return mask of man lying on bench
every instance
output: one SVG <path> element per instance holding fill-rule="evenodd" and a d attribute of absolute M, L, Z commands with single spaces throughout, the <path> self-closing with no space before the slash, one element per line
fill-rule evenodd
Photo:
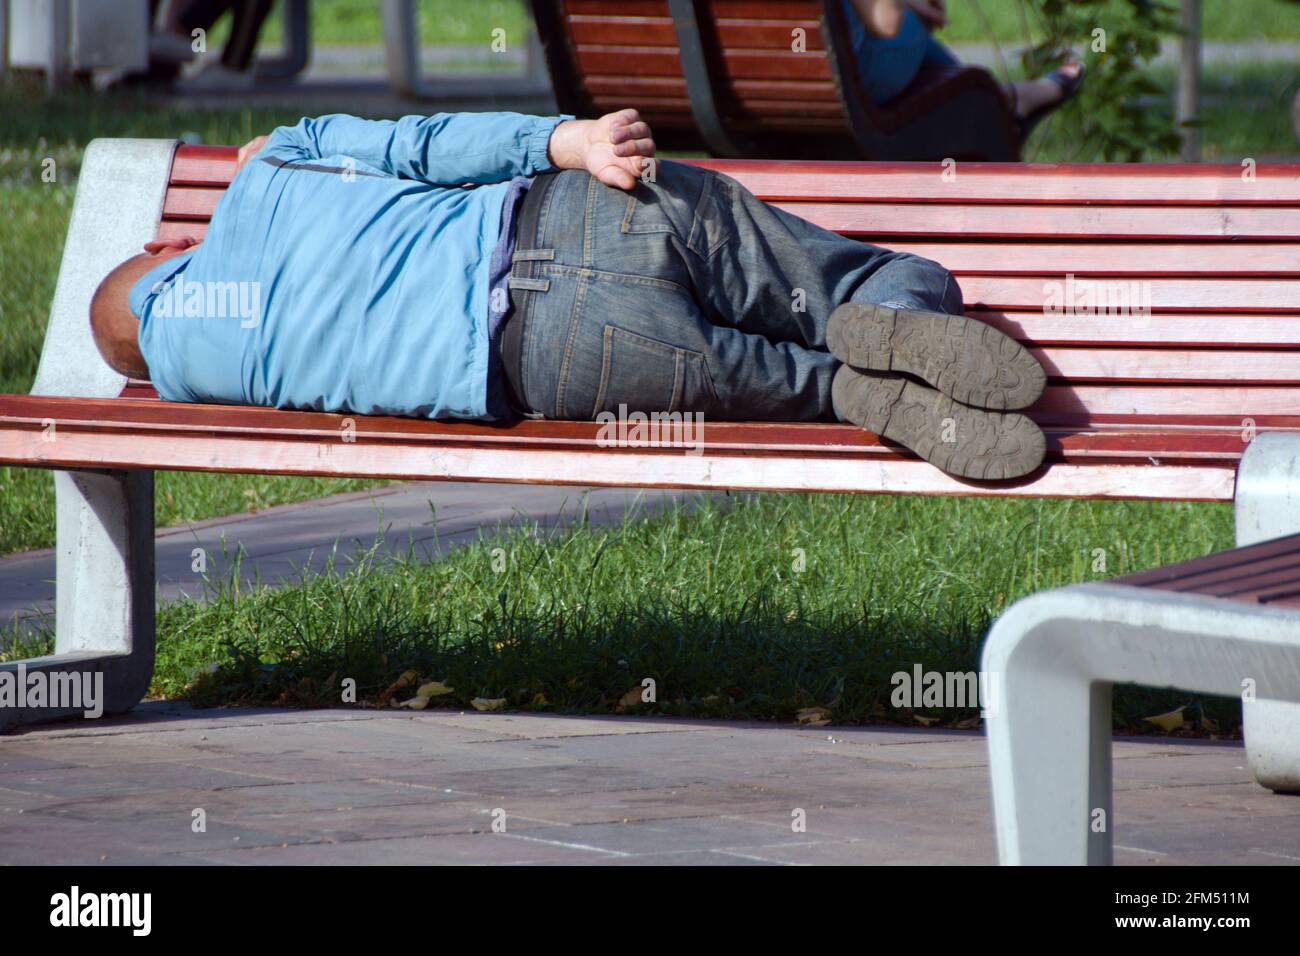
<path fill-rule="evenodd" d="M 593 120 L 533 117 L 509 113 L 443 114 L 378 122 L 342 115 L 308 118 L 253 141 L 240 151 L 240 167 L 213 214 L 205 237 L 159 240 L 109 274 L 94 295 L 90 317 L 102 356 L 119 372 L 150 380 L 168 401 L 268 405 L 282 408 L 481 420 L 527 417 L 591 420 L 604 411 L 689 412 L 716 419 L 853 422 L 907 447 L 951 474 L 978 479 L 1014 478 L 1036 469 L 1045 453 L 1042 433 L 1028 417 L 1004 411 L 1033 404 L 1046 380 L 1031 354 L 995 329 L 960 316 L 963 298 L 954 277 L 933 261 L 852 241 L 763 203 L 728 176 L 656 159 L 651 131 L 632 109 Z"/>

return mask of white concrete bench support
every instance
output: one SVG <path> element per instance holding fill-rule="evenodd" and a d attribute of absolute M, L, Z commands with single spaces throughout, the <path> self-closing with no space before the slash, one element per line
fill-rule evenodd
<path fill-rule="evenodd" d="M 1242 693 L 1244 679 L 1252 679 L 1257 701 L 1243 704 L 1248 710 L 1278 701 L 1300 702 L 1300 612 L 1187 594 L 1100 583 L 1044 591 L 1016 603 L 1001 616 L 991 630 L 983 652 L 983 670 L 996 675 L 1001 692 L 987 720 L 996 828 L 1000 860 L 1009 864 L 1105 864 L 1111 862 L 1114 825 L 1111 798 L 1111 687 L 1118 682 L 1235 696 Z"/>
<path fill-rule="evenodd" d="M 1281 433 L 1263 433 L 1256 437 L 1246 450 L 1239 468 L 1235 497 L 1236 543 L 1240 547 L 1300 532 L 1300 436 Z M 1243 710 L 1243 732 L 1252 773 L 1261 785 L 1280 793 L 1300 794 L 1300 703 L 1264 701 Z"/>
<path fill-rule="evenodd" d="M 153 473 L 148 471 L 55 471 L 57 510 L 56 646 L 54 655 L 0 664 L 5 671 L 44 669 L 68 672 L 103 672 L 105 714 L 128 711 L 146 694 L 152 677 L 155 645 L 154 524 Z M 161 212 L 176 141 L 115 139 L 93 141 L 86 150 L 33 395 L 109 397 L 119 394 L 126 380 L 102 361 L 88 325 L 90 298 L 102 277 L 154 237 Z M 30 723 L 80 714 L 80 710 L 47 708 L 0 708 L 0 731 Z M 57 421 L 49 435 L 53 444 L 59 441 Z"/>

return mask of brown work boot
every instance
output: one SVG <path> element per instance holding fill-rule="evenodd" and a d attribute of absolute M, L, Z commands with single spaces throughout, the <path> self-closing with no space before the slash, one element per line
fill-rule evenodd
<path fill-rule="evenodd" d="M 832 397 L 836 416 L 901 444 L 948 474 L 979 480 L 1015 479 L 1036 470 L 1045 455 L 1045 437 L 1037 425 L 1025 415 L 984 410 L 963 405 L 934 389 L 890 372 L 861 372 L 843 364 L 833 378 Z"/>
<path fill-rule="evenodd" d="M 1041 396 L 1047 377 L 1038 361 L 1018 342 L 986 324 L 966 317 L 934 312 L 901 310 L 873 304 L 847 303 L 836 308 L 828 320 L 827 345 L 832 354 L 847 364 L 862 370 L 905 372 L 916 376 L 963 404 L 992 409 L 1012 409 L 1030 406 Z"/>

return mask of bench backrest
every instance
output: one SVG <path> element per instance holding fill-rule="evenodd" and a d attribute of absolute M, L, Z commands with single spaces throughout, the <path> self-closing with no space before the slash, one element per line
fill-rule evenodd
<path fill-rule="evenodd" d="M 1033 348 L 1053 379 L 1034 416 L 1045 424 L 1079 427 L 1110 423 L 1141 425 L 1213 425 L 1236 429 L 1300 426 L 1300 164 L 1256 167 L 1104 164 L 1095 165 L 810 163 L 770 161 L 698 161 L 738 179 L 757 195 L 838 233 L 936 259 L 958 275 L 969 314 L 991 323 Z M 233 171 L 233 150 L 221 147 L 180 147 L 174 165 L 159 235 L 200 234 Z"/>
<path fill-rule="evenodd" d="M 841 0 L 534 0 L 533 10 L 561 112 L 591 117 L 633 105 L 652 123 L 665 145 L 696 149 L 702 144 L 714 155 L 828 158 L 938 158 L 944 156 L 1008 160 L 1019 158 L 1019 135 L 995 80 L 982 69 L 926 69 L 899 99 L 882 108 L 874 105 L 861 88 Z"/>

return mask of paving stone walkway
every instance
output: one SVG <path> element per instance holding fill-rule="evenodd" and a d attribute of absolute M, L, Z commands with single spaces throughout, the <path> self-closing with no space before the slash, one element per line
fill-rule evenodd
<path fill-rule="evenodd" d="M 979 733 L 895 728 L 799 728 L 786 725 L 623 717 L 591 718 L 446 712 L 235 710 L 197 711 L 175 704 L 149 702 L 124 718 L 41 727 L 0 739 L 0 864 L 866 864 L 987 864 L 995 861 L 984 738 Z M 1117 863 L 1125 864 L 1300 864 L 1300 797 L 1276 797 L 1252 783 L 1240 744 L 1137 739 L 1115 742 Z M 195 809 L 206 814 L 206 832 L 192 831 Z M 791 828 L 796 809 L 806 813 L 806 831 Z"/>

